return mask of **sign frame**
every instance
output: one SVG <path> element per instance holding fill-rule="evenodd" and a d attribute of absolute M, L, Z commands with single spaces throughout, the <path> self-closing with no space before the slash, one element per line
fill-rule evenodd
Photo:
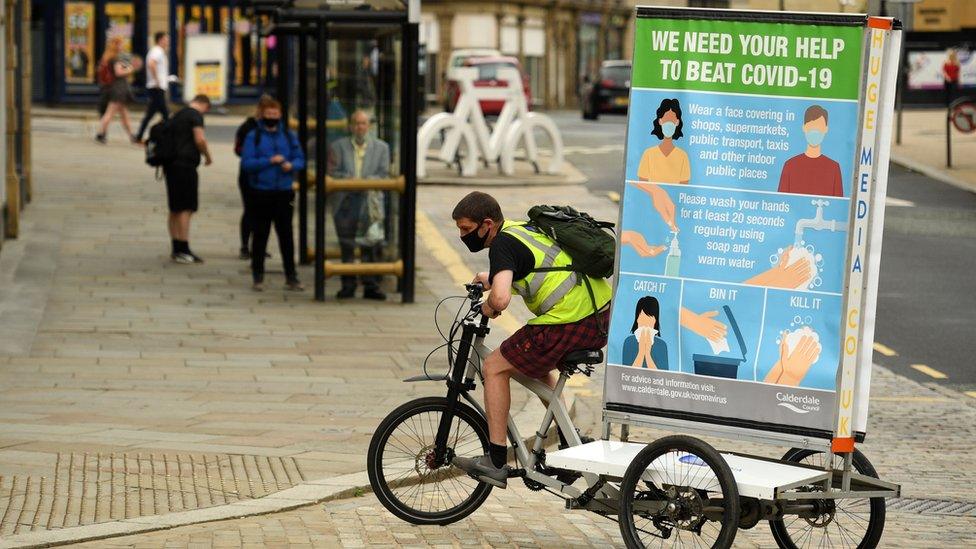
<path fill-rule="evenodd" d="M 848 261 L 844 268 L 842 318 L 848 318 L 852 307 L 863 313 L 862 320 L 856 328 L 859 345 L 853 354 L 853 365 L 844 388 L 855 390 L 848 422 L 854 427 L 848 442 L 835 449 L 842 451 L 865 438 L 868 392 L 870 385 L 871 356 L 883 222 L 889 147 L 901 33 L 900 24 L 889 18 L 877 18 L 854 14 L 797 13 L 750 10 L 719 10 L 704 8 L 659 8 L 638 6 L 635 21 L 648 18 L 846 26 L 862 28 L 856 118 L 855 160 L 849 196 L 850 213 L 845 226 L 847 245 L 843 254 Z M 609 435 L 611 424 L 651 426 L 771 444 L 830 449 L 841 414 L 838 399 L 832 398 L 828 404 L 834 411 L 834 429 L 814 429 L 713 417 L 685 411 L 653 408 L 616 401 L 609 391 L 613 383 L 622 383 L 619 374 L 630 369 L 624 365 L 612 365 L 608 352 L 607 373 L 604 384 L 604 435 Z M 858 203 L 854 177 L 859 173 L 856 160 L 866 144 L 875 152 L 868 187 L 863 198 L 874 206 L 864 216 L 861 277 L 851 281 L 851 257 Z M 870 39 L 872 26 L 883 26 L 887 42 L 881 49 L 883 69 L 875 77 L 876 90 L 872 120 L 876 130 L 869 144 L 862 143 L 865 110 L 864 101 L 869 77 Z M 615 269 L 613 314 L 620 304 L 616 298 L 620 289 L 622 244 L 618 238 Z M 635 115 L 629 112 L 624 157 L 630 159 L 629 150 L 632 146 L 630 117 Z M 618 215 L 618 227 L 624 228 L 624 201 Z M 859 290 L 848 304 L 848 290 L 851 283 Z M 631 91 L 631 105 L 634 105 L 635 84 Z M 840 387 L 835 384 L 833 395 L 840 394 Z M 634 72 L 631 79 L 635 83 L 638 77 Z M 686 89 L 676 85 L 674 92 Z M 838 377 L 842 370 L 838 362 Z"/>

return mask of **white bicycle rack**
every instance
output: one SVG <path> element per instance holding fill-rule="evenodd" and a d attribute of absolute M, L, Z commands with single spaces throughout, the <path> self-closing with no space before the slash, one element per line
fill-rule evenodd
<path fill-rule="evenodd" d="M 427 120 L 418 132 L 417 175 L 421 178 L 426 177 L 429 150 L 435 138 L 442 135 L 443 140 L 435 159 L 450 164 L 458 162 L 462 178 L 476 175 L 479 161 L 486 166 L 497 161 L 502 173 L 507 176 L 515 175 L 515 155 L 520 144 L 524 146 L 525 160 L 532 163 L 537 173 L 560 174 L 563 162 L 563 144 L 560 132 L 550 117 L 529 111 L 519 72 L 513 68 L 498 69 L 498 79 L 508 82 L 505 86 L 489 87 L 475 87 L 474 82 L 478 76 L 476 68 L 464 68 L 455 70 L 460 84 L 461 94 L 453 113 L 438 113 Z M 504 101 L 504 105 L 493 127 L 489 128 L 480 105 L 483 100 Z M 543 167 L 540 163 L 540 155 L 534 132 L 537 128 L 546 133 L 552 145 L 552 154 Z"/>

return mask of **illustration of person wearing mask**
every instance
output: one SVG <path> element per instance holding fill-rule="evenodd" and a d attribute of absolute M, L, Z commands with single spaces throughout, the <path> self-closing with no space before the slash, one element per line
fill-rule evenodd
<path fill-rule="evenodd" d="M 630 334 L 623 343 L 622 364 L 652 369 L 669 370 L 667 345 L 660 335 L 660 308 L 658 300 L 652 296 L 644 296 L 636 303 L 635 317 Z"/>
<path fill-rule="evenodd" d="M 781 174 L 778 192 L 833 196 L 843 196 L 843 188 L 841 172 L 839 164 L 822 153 L 821 146 L 828 131 L 828 112 L 820 105 L 812 105 L 805 111 L 803 129 L 804 135 L 808 146 L 804 152 L 791 158 L 785 162 Z"/>
<path fill-rule="evenodd" d="M 659 183 L 686 184 L 690 181 L 690 165 L 688 156 L 686 152 L 674 145 L 674 141 L 683 137 L 680 105 L 678 99 L 664 99 L 657 110 L 651 133 L 662 141 L 658 145 L 647 148 L 642 155 L 637 174 L 638 180 Z"/>

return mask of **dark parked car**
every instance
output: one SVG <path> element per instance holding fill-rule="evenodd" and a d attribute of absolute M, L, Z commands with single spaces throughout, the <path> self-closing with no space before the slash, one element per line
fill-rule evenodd
<path fill-rule="evenodd" d="M 612 60 L 603 62 L 596 78 L 586 76 L 582 92 L 582 118 L 589 120 L 596 120 L 601 113 L 619 113 L 626 114 L 629 106 L 629 96 L 631 84 L 631 61 Z"/>

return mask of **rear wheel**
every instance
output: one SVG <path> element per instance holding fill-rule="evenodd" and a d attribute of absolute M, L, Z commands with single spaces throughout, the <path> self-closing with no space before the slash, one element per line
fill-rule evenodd
<path fill-rule="evenodd" d="M 489 440 L 487 425 L 483 417 L 463 403 L 457 403 L 449 434 L 446 455 L 438 459 L 434 452 L 435 439 L 440 421 L 448 406 L 448 399 L 441 397 L 427 397 L 408 402 L 394 410 L 380 424 L 372 437 L 367 456 L 367 467 L 370 483 L 377 497 L 386 509 L 403 520 L 416 524 L 450 524 L 472 514 L 485 500 L 493 487 L 485 483 L 472 479 L 450 463 L 453 456 L 476 457 L 487 453 Z"/>
<path fill-rule="evenodd" d="M 687 436 L 677 435 L 661 438 L 651 443 L 636 456 L 627 469 L 620 488 L 620 531 L 628 548 L 665 547 L 708 547 L 724 549 L 732 546 L 739 522 L 739 499 L 737 487 L 731 471 L 724 459 L 715 449 L 703 441 Z"/>
<path fill-rule="evenodd" d="M 819 507 L 815 516 L 805 517 L 790 515 L 779 521 L 770 521 L 770 527 L 777 545 L 783 549 L 794 549 L 810 547 L 832 547 L 870 549 L 878 546 L 883 532 L 886 512 L 884 498 L 861 498 L 859 499 L 811 500 Z M 782 460 L 825 468 L 827 459 L 824 452 L 815 450 L 794 448 L 787 452 Z M 878 479 L 877 473 L 867 458 L 860 451 L 854 450 L 853 465 L 855 472 Z M 835 455 L 831 466 L 835 469 L 843 469 L 843 456 Z"/>

